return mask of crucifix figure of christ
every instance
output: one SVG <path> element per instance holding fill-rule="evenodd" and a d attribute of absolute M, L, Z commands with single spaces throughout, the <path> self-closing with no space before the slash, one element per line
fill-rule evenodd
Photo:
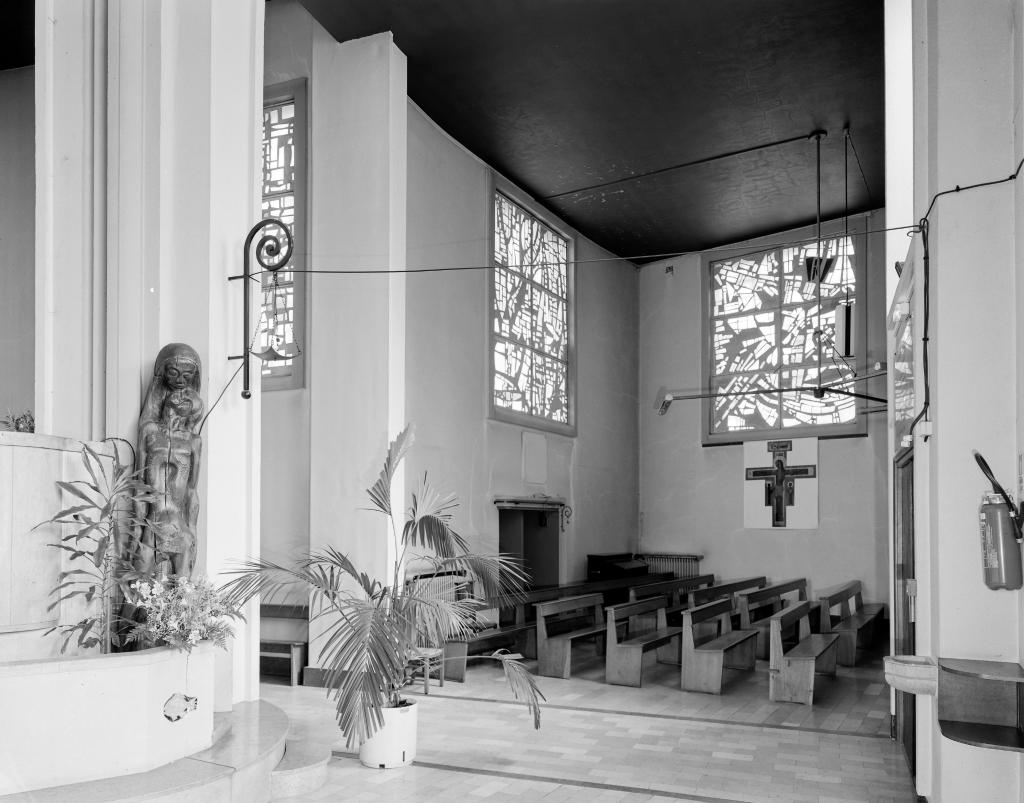
<path fill-rule="evenodd" d="M 792 450 L 792 440 L 767 441 L 767 450 L 772 456 L 772 466 L 746 468 L 745 480 L 763 480 L 765 487 L 765 506 L 772 508 L 772 527 L 783 527 L 787 525 L 787 507 L 793 506 L 795 498 L 795 478 L 816 478 L 816 465 L 787 466 L 787 453 Z"/>

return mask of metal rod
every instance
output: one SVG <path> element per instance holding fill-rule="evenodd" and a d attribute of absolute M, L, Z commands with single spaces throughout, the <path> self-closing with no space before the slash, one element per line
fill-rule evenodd
<path fill-rule="evenodd" d="M 799 135 L 776 141 L 752 146 L 648 171 L 608 181 L 564 191 L 545 196 L 543 200 L 549 200 L 571 195 L 589 192 L 611 186 L 650 177 L 672 171 L 701 165 L 728 158 L 734 157 L 807 139 L 823 132 L 817 130 L 808 135 Z"/>
<path fill-rule="evenodd" d="M 243 274 L 229 277 L 229 280 L 243 279 L 243 317 L 242 350 L 240 355 L 231 356 L 227 359 L 243 359 L 243 388 L 241 395 L 243 399 L 251 399 L 249 359 L 251 346 L 249 337 L 250 315 L 250 251 L 254 239 L 260 231 L 274 227 L 284 233 L 284 244 L 277 234 L 264 234 L 256 244 L 256 258 L 261 268 L 273 274 L 285 267 L 290 260 L 294 249 L 294 241 L 289 227 L 281 220 L 274 218 L 265 218 L 251 228 L 245 240 L 243 248 Z M 257 333 L 253 333 L 253 342 Z"/>

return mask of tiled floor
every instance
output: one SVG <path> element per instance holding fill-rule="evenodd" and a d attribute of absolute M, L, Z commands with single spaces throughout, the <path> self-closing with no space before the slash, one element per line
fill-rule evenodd
<path fill-rule="evenodd" d="M 323 690 L 264 684 L 264 698 L 285 709 L 293 720 L 291 737 L 329 743 L 335 752 L 325 786 L 306 799 L 358 801 L 444 800 L 645 801 L 650 800 L 814 802 L 893 801 L 912 803 L 916 796 L 900 746 L 888 739 L 889 690 L 883 682 L 880 656 L 854 669 L 840 667 L 838 679 L 819 678 L 814 707 L 767 701 L 767 664 L 759 661 L 756 673 L 729 673 L 723 696 L 680 692 L 678 668 L 656 664 L 645 669 L 643 689 L 604 685 L 602 660 L 582 649 L 569 680 L 539 678 L 546 699 L 540 731 L 534 731 L 526 709 L 513 703 L 499 668 L 486 661 L 471 663 L 466 683 L 431 684 L 431 695 L 423 697 L 421 684 L 408 690 L 419 702 L 419 748 L 415 765 L 399 770 L 364 769 L 345 747 L 333 719 L 333 704 Z"/>

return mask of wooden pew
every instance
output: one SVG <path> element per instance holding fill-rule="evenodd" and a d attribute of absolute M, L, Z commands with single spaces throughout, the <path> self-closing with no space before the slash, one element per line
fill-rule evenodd
<path fill-rule="evenodd" d="M 682 639 L 681 682 L 683 690 L 720 694 L 725 668 L 752 670 L 756 667 L 755 648 L 757 631 L 732 630 L 733 605 L 731 596 L 691 608 L 683 612 Z M 704 624 L 714 624 L 716 635 L 704 639 L 695 628 Z"/>
<path fill-rule="evenodd" d="M 613 606 L 606 607 L 606 683 L 639 687 L 641 683 L 643 656 L 646 651 L 657 650 L 659 658 L 674 663 L 679 661 L 681 627 L 668 627 L 666 617 L 667 597 L 660 596 Z M 639 623 L 651 615 L 655 615 L 655 628 L 645 628 Z M 623 624 L 628 625 L 628 637 L 620 638 L 619 632 Z"/>
<path fill-rule="evenodd" d="M 659 573 L 640 577 L 628 577 L 544 587 L 528 590 L 512 603 L 501 608 L 498 623 L 489 623 L 471 635 L 450 639 L 445 646 L 446 680 L 464 682 L 468 656 L 483 654 L 501 647 L 507 647 L 527 658 L 537 658 L 537 643 L 536 620 L 533 615 L 536 603 L 589 593 L 601 593 L 604 604 L 625 599 L 627 589 L 642 579 L 663 580 L 674 576 L 670 573 Z"/>
<path fill-rule="evenodd" d="M 737 600 L 740 618 L 740 629 L 758 629 L 757 649 L 756 653 L 758 658 L 766 660 L 769 656 L 769 617 L 783 609 L 785 603 L 796 601 L 803 601 L 807 599 L 807 579 L 800 578 L 766 586 L 755 590 L 737 592 Z M 796 600 L 785 600 L 786 594 L 796 594 Z M 816 616 L 818 606 L 816 602 L 812 607 L 812 617 Z"/>
<path fill-rule="evenodd" d="M 635 585 L 629 588 L 629 601 L 633 602 L 656 596 L 667 596 L 666 614 L 669 621 L 680 620 L 682 611 L 689 607 L 689 594 L 694 590 L 712 585 L 714 581 L 714 574 L 705 574 L 692 577 L 666 580 Z"/>
<path fill-rule="evenodd" d="M 854 580 L 821 592 L 817 595 L 821 605 L 820 616 L 820 628 L 822 633 L 838 633 L 840 638 L 839 643 L 838 662 L 845 666 L 855 666 L 857 657 L 857 651 L 870 645 L 874 638 L 877 624 L 882 618 L 885 606 L 879 603 L 864 605 L 862 598 L 862 581 Z M 837 615 L 832 613 L 833 607 L 838 609 Z"/>
<path fill-rule="evenodd" d="M 444 655 L 446 679 L 451 681 L 464 682 L 467 664 L 469 656 L 485 654 L 504 647 L 525 655 L 535 643 L 535 623 L 531 622 L 523 625 L 494 625 L 480 629 L 471 635 L 449 639 L 444 646 Z"/>
<path fill-rule="evenodd" d="M 756 576 L 738 580 L 728 581 L 719 584 L 693 590 L 690 594 L 690 607 L 703 605 L 709 602 L 725 598 L 729 599 L 731 603 L 735 603 L 735 596 L 742 591 L 761 589 L 768 584 L 765 576 Z"/>
<path fill-rule="evenodd" d="M 538 663 L 538 672 L 541 676 L 570 678 L 572 643 L 579 639 L 605 635 L 605 623 L 603 617 L 603 599 L 601 594 L 595 593 L 542 602 L 535 604 Z"/>
<path fill-rule="evenodd" d="M 496 650 L 501 647 L 508 647 L 521 653 L 525 646 L 526 632 L 532 629 L 532 625 L 520 627 L 499 627 L 489 622 L 481 622 L 472 632 L 455 634 L 444 643 L 442 658 L 444 679 L 464 682 L 468 656 Z M 463 571 L 440 571 L 412 575 L 406 581 L 411 593 L 415 585 L 423 592 L 454 602 L 472 597 L 472 584 Z"/>
<path fill-rule="evenodd" d="M 835 676 L 840 637 L 836 634 L 811 634 L 809 619 L 812 604 L 804 600 L 775 613 L 768 619 L 770 635 L 769 699 L 773 702 L 781 701 L 813 704 L 814 679 L 816 673 Z M 796 645 L 786 652 L 783 642 L 783 632 L 796 624 L 799 639 Z"/>

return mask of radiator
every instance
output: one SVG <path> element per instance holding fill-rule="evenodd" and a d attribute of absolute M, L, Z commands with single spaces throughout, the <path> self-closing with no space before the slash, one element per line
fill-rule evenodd
<path fill-rule="evenodd" d="M 645 560 L 651 573 L 673 572 L 676 578 L 683 578 L 695 576 L 700 573 L 700 561 L 704 556 L 693 554 L 651 553 L 639 553 L 634 558 Z"/>

